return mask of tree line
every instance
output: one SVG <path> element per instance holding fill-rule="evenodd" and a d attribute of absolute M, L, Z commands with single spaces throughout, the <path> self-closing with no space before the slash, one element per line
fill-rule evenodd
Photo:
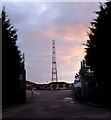
<path fill-rule="evenodd" d="M 2 103 L 3 107 L 7 105 L 22 103 L 25 103 L 26 99 L 25 88 L 25 71 L 23 57 L 22 52 L 20 51 L 18 46 L 17 43 L 18 36 L 17 35 L 17 29 L 15 29 L 13 25 L 10 22 L 10 20 L 6 14 L 5 9 L 5 7 L 3 7 L 0 18 L 2 21 Z"/>
<path fill-rule="evenodd" d="M 96 13 L 96 17 L 91 21 L 88 34 L 89 39 L 87 41 L 85 45 L 85 51 L 86 53 L 84 57 L 85 63 L 88 69 L 90 69 L 92 72 L 94 76 L 93 77 L 95 81 L 96 90 L 93 93 L 97 95 L 93 98 L 95 99 L 99 99 L 102 103 L 108 104 L 106 103 L 111 103 L 111 80 L 110 76 L 111 64 L 111 56 L 110 58 L 111 51 L 111 47 L 110 43 L 111 39 L 111 30 L 110 32 L 111 24 L 111 1 L 109 1 L 107 2 L 101 3 L 100 1 L 99 6 L 99 10 L 94 12 L 95 15 Z M 77 75 L 74 76 L 77 77 Z M 81 67 L 80 70 L 81 72 Z"/>

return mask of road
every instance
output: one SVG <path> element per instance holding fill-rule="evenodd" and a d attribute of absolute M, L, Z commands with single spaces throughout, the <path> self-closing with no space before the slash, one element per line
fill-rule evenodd
<path fill-rule="evenodd" d="M 10 120 L 14 120 L 12 118 L 20 118 L 20 120 L 22 120 L 22 118 L 26 118 L 28 120 L 29 117 L 31 120 L 35 118 L 38 120 L 44 119 L 49 120 L 45 118 L 50 118 L 50 120 L 55 120 L 61 118 L 60 120 L 71 120 L 79 118 L 79 120 L 88 120 L 91 118 L 95 118 L 101 120 L 105 119 L 106 120 L 111 120 L 111 110 L 109 109 L 92 106 L 87 105 L 80 103 L 73 99 L 72 95 L 72 91 L 70 90 L 37 90 L 33 92 L 35 93 L 34 94 L 33 99 L 31 95 L 28 95 L 27 99 L 27 103 L 23 105 L 18 106 L 11 108 L 4 109 L 2 112 L 3 112 L 2 117 L 5 118 L 11 118 Z M 57 119 L 54 119 L 55 118 Z"/>

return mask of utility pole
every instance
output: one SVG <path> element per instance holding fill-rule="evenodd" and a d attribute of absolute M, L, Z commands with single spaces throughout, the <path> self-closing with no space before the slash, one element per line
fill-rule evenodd
<path fill-rule="evenodd" d="M 23 78 L 26 82 L 26 75 L 25 62 L 25 54 L 23 52 Z"/>
<path fill-rule="evenodd" d="M 58 81 L 57 70 L 56 57 L 55 43 L 54 39 L 52 42 L 53 42 L 52 45 L 52 82 L 56 81 L 57 83 Z"/>
<path fill-rule="evenodd" d="M 23 52 L 21 65 L 20 68 L 21 66 L 21 71 L 19 83 L 20 88 L 19 89 L 19 101 L 23 103 L 27 102 L 26 101 L 26 76 L 25 63 L 25 55 Z"/>

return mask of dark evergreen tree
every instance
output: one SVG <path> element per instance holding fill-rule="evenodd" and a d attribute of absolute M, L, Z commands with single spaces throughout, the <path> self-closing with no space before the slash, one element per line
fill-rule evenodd
<path fill-rule="evenodd" d="M 87 47 L 85 48 L 86 50 L 86 56 L 85 56 L 87 67 L 88 65 L 93 72 L 94 70 L 94 75 L 97 82 L 97 87 L 102 98 L 102 100 L 106 102 L 111 101 L 111 82 L 110 78 L 111 60 L 110 54 L 111 48 L 110 44 L 111 36 L 111 30 L 110 32 L 111 26 L 111 1 L 103 3 L 100 3 L 100 10 L 95 12 L 95 13 L 97 16 L 91 23 L 90 32 L 88 33 L 89 39 L 86 44 Z"/>
<path fill-rule="evenodd" d="M 22 63 L 22 59 L 20 49 L 19 51 L 18 47 L 16 43 L 17 39 L 17 30 L 11 25 L 10 20 L 11 19 L 8 19 L 5 11 L 5 7 L 4 6 L 1 14 L 2 22 L 2 101 L 3 105 L 18 103 L 20 102 L 20 79 L 19 81 L 20 75 L 21 73 L 23 68 L 21 67 Z"/>

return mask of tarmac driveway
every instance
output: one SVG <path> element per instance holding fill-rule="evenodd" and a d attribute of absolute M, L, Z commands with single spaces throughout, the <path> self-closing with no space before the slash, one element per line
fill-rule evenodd
<path fill-rule="evenodd" d="M 35 90 L 32 98 L 31 92 L 28 92 L 27 95 L 27 103 L 23 105 L 18 106 L 11 108 L 4 109 L 2 117 L 4 118 L 3 120 L 6 118 L 10 118 L 15 120 L 14 118 L 18 118 L 21 120 L 24 118 L 28 120 L 30 118 L 31 120 L 35 118 L 38 120 L 46 119 L 47 120 L 55 120 L 61 118 L 60 120 L 77 120 L 75 119 L 84 120 L 90 120 L 90 118 L 93 118 L 101 120 L 111 120 L 111 110 L 109 109 L 101 108 L 93 106 L 91 106 L 80 103 L 73 99 L 71 90 Z"/>

